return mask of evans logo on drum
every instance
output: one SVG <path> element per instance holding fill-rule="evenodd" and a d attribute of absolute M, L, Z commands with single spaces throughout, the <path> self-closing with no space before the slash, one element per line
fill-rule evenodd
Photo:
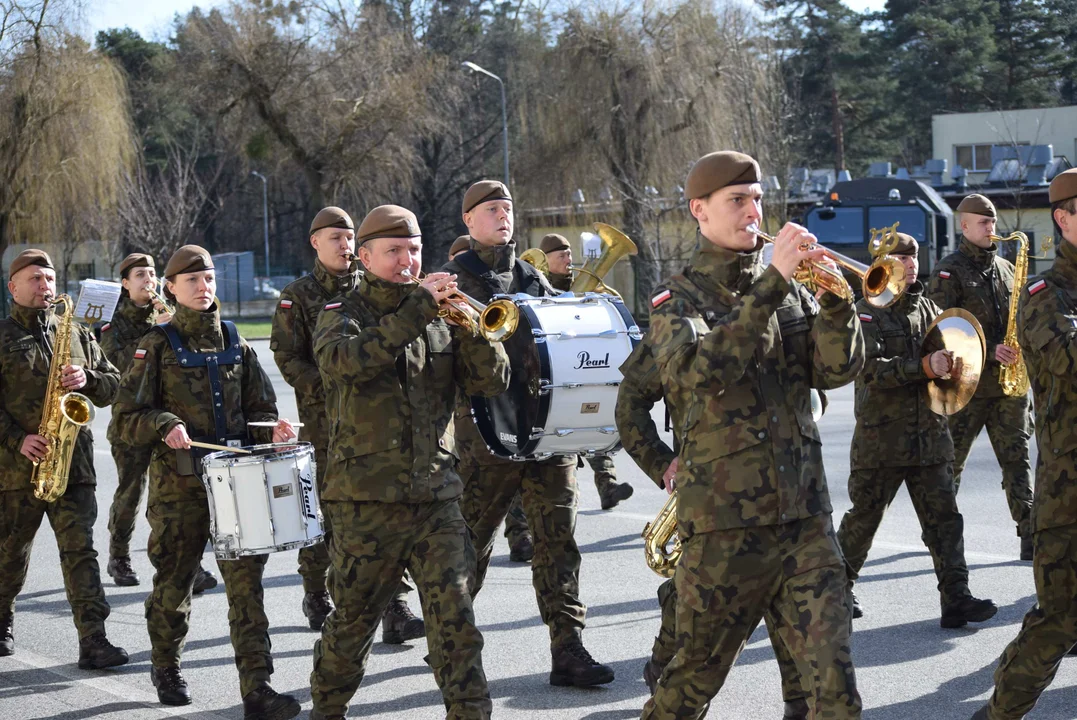
<path fill-rule="evenodd" d="M 577 355 L 578 365 L 573 369 L 587 369 L 610 368 L 609 352 L 601 359 L 592 360 L 588 351 L 582 351 Z"/>
<path fill-rule="evenodd" d="M 515 444 L 517 443 L 517 436 L 515 435 L 503 432 L 498 432 L 499 438 L 502 442 L 509 442 Z"/>

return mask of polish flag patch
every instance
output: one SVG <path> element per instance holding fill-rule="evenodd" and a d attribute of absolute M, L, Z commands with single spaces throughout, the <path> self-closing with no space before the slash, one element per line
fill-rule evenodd
<path fill-rule="evenodd" d="M 339 308 L 342 306 L 342 302 L 335 302 L 324 305 L 324 310 L 331 310 Z"/>
<path fill-rule="evenodd" d="M 869 314 L 863 313 L 859 313 L 858 316 L 861 322 L 873 322 L 873 316 Z"/>
<path fill-rule="evenodd" d="M 667 289 L 651 298 L 652 306 L 656 308 L 666 301 L 671 298 L 671 291 Z"/>
<path fill-rule="evenodd" d="M 951 277 L 951 273 L 950 273 L 946 271 L 939 271 L 939 277 L 943 279 L 948 279 Z"/>
<path fill-rule="evenodd" d="M 283 309 L 289 309 L 293 306 L 293 301 L 285 299 L 280 300 L 280 307 Z"/>
<path fill-rule="evenodd" d="M 1028 286 L 1028 291 L 1031 297 L 1033 296 L 1042 290 L 1045 289 L 1046 285 L 1045 280 L 1042 279 Z"/>
<path fill-rule="evenodd" d="M 146 356 L 147 352 L 145 349 L 140 349 L 135 350 L 134 357 L 136 359 L 142 359 Z"/>
<path fill-rule="evenodd" d="M 107 331 L 111 328 L 111 323 L 106 323 L 106 324 L 102 326 L 101 330 L 102 332 Z"/>

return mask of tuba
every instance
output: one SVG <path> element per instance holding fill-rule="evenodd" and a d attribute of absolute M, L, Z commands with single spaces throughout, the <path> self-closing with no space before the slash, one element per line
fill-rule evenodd
<path fill-rule="evenodd" d="M 602 250 L 598 257 L 590 259 L 581 267 L 571 268 L 578 273 L 571 284 L 570 291 L 576 294 L 594 292 L 621 297 L 618 292 L 604 283 L 603 279 L 623 257 L 637 254 L 637 247 L 627 235 L 610 225 L 596 221 L 594 228 L 602 243 Z"/>
<path fill-rule="evenodd" d="M 73 454 L 80 429 L 94 419 L 95 409 L 87 396 L 76 392 L 64 392 L 61 381 L 63 368 L 69 364 L 72 335 L 75 331 L 74 322 L 74 306 L 69 295 L 64 294 L 52 302 L 55 308 L 65 305 L 65 312 L 57 328 L 53 354 L 49 369 L 48 382 L 38 433 L 48 441 L 48 447 L 44 457 L 35 463 L 31 481 L 35 498 L 47 502 L 54 502 L 66 492 Z"/>
<path fill-rule="evenodd" d="M 1021 349 L 1018 341 L 1016 324 L 1018 305 L 1021 290 L 1024 286 L 1027 279 L 1028 263 L 1028 238 L 1024 233 L 1015 232 L 1005 237 L 993 235 L 989 239 L 994 243 L 1017 241 L 1017 248 L 1013 286 L 1009 307 L 1006 331 L 1003 343 L 1017 352 L 1017 359 L 1012 365 L 1002 365 L 1000 372 L 1000 384 L 1005 395 L 1012 397 L 1026 396 L 1030 388 L 1030 383 Z"/>
<path fill-rule="evenodd" d="M 645 559 L 649 568 L 662 577 L 672 577 L 677 563 L 681 555 L 681 545 L 677 530 L 677 493 L 673 491 L 654 520 L 646 525 L 643 532 Z"/>

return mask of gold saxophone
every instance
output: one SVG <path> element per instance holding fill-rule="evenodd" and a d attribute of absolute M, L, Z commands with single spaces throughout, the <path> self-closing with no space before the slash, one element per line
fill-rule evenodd
<path fill-rule="evenodd" d="M 992 235 L 990 239 L 995 243 L 1014 241 L 1018 244 L 1015 262 L 1015 271 L 1009 308 L 1006 333 L 1003 342 L 1017 353 L 1017 358 L 1013 364 L 1001 366 L 1000 384 L 1005 395 L 1012 397 L 1027 395 L 1030 385 L 1027 371 L 1017 336 L 1016 320 L 1020 293 L 1027 279 L 1028 263 L 1028 238 L 1024 233 L 1015 232 L 1005 237 Z"/>
<path fill-rule="evenodd" d="M 677 495 L 675 490 L 670 496 L 654 520 L 646 525 L 643 531 L 645 558 L 649 568 L 662 577 L 672 577 L 681 553 L 681 545 L 677 530 Z"/>
<path fill-rule="evenodd" d="M 70 297 L 65 294 L 50 302 L 58 309 L 63 304 L 65 312 L 57 328 L 52 359 L 50 364 L 48 382 L 38 433 L 49 443 L 44 456 L 35 463 L 31 481 L 35 497 L 46 502 L 54 502 L 66 492 L 71 466 L 71 462 L 80 428 L 94 420 L 95 408 L 87 396 L 76 392 L 65 392 L 62 386 L 62 372 L 64 367 L 70 364 L 71 342 L 74 329 L 74 305 Z"/>

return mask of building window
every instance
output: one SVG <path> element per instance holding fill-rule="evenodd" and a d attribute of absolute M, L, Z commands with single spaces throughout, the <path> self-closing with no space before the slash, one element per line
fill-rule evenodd
<path fill-rule="evenodd" d="M 74 276 L 78 280 L 92 278 L 94 274 L 94 268 L 93 263 L 75 263 L 72 267 Z"/>
<path fill-rule="evenodd" d="M 998 145 L 1002 143 L 992 143 L 988 144 L 954 145 L 955 165 L 963 168 L 970 172 L 988 172 L 992 169 L 991 154 L 991 149 L 994 145 Z M 1016 142 L 1017 146 L 1028 146 L 1030 142 Z"/>

